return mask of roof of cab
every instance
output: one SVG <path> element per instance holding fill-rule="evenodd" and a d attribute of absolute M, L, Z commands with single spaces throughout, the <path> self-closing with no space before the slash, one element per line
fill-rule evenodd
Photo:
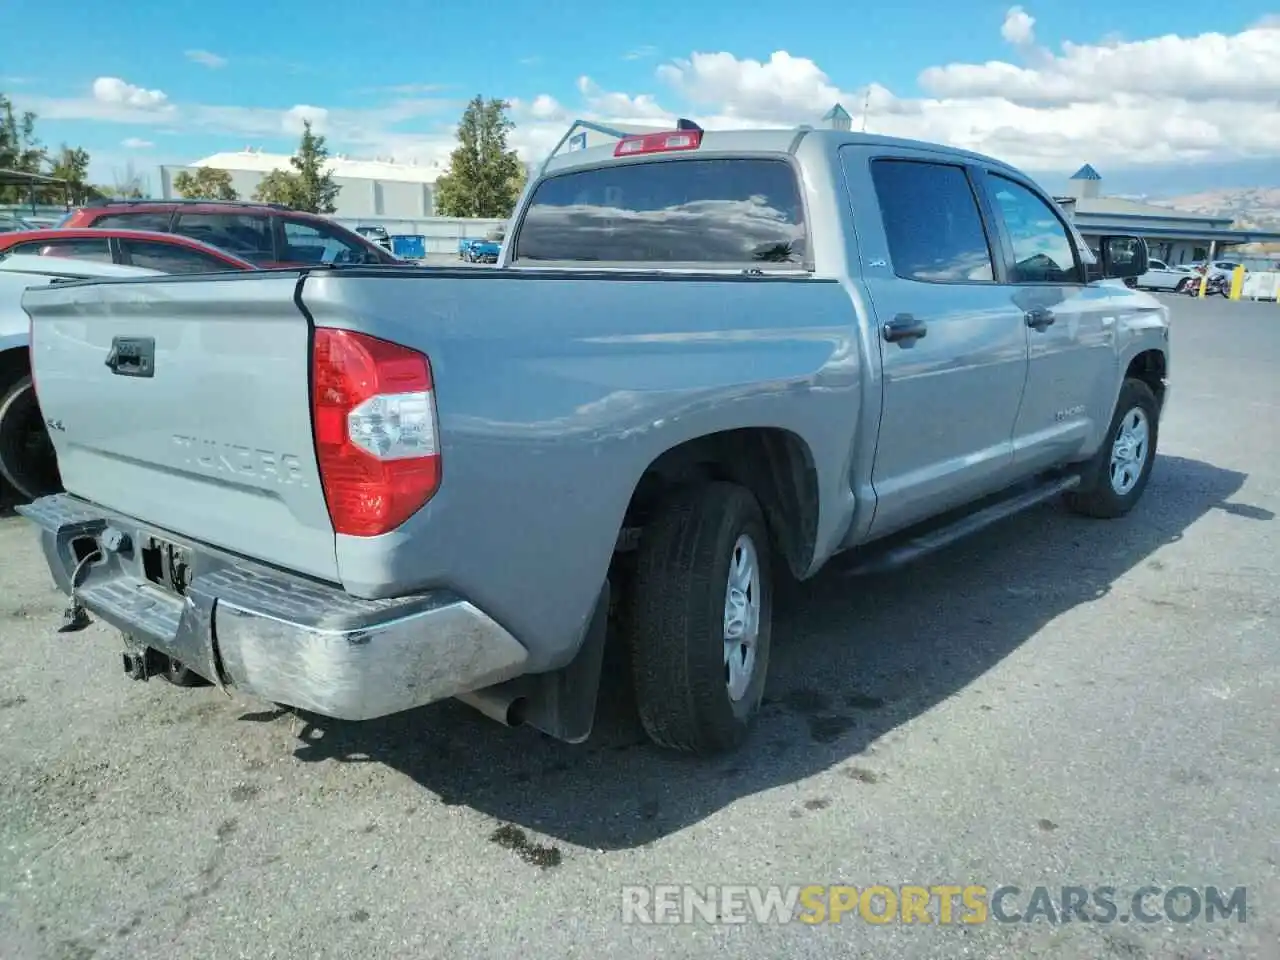
<path fill-rule="evenodd" d="M 691 159 L 710 152 L 751 153 L 793 153 L 801 143 L 816 139 L 827 142 L 832 148 L 847 144 L 928 151 L 1007 168 L 1008 164 L 989 156 L 939 143 L 832 129 L 794 128 L 788 129 L 704 130 L 700 148 L 669 155 Z M 556 154 L 548 160 L 542 172 L 546 175 L 613 160 L 615 143 Z M 631 163 L 661 155 L 648 154 L 626 159 Z M 644 133 L 658 133 L 663 131 L 655 129 Z"/>

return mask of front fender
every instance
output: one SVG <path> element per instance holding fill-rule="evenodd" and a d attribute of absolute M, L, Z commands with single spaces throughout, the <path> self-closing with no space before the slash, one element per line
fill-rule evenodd
<path fill-rule="evenodd" d="M 1132 290 L 1117 317 L 1117 376 L 1111 404 L 1113 410 L 1127 372 L 1136 358 L 1145 353 L 1155 350 L 1162 358 L 1166 402 L 1171 365 L 1170 360 L 1171 332 L 1169 308 L 1152 295 Z"/>

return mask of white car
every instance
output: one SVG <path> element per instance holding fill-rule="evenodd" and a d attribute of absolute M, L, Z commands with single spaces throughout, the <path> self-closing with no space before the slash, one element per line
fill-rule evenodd
<path fill-rule="evenodd" d="M 1136 278 L 1136 286 L 1141 289 L 1172 290 L 1176 288 L 1181 281 L 1193 274 L 1193 268 L 1189 265 L 1167 265 L 1162 261 L 1154 259 L 1148 259 L 1148 271 Z"/>

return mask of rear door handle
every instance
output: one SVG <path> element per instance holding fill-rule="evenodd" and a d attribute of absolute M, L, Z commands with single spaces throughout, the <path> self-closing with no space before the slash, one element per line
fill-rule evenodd
<path fill-rule="evenodd" d="M 1051 325 L 1055 322 L 1054 314 L 1048 309 L 1041 307 L 1037 307 L 1025 313 L 1025 321 L 1028 327 L 1041 331 Z"/>
<path fill-rule="evenodd" d="M 912 341 L 927 336 L 927 324 L 910 314 L 899 314 L 883 325 L 882 332 L 884 339 L 888 342 Z"/>

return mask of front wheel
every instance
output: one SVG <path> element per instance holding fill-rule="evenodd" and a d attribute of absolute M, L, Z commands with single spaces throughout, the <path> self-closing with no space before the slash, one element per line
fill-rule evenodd
<path fill-rule="evenodd" d="M 1142 496 L 1150 476 L 1157 447 L 1159 406 L 1151 387 L 1140 379 L 1128 378 L 1123 383 L 1110 428 L 1102 446 L 1086 470 L 1086 486 L 1069 493 L 1066 498 L 1068 505 L 1077 512 L 1092 517 L 1108 519 L 1121 517 L 1128 513 Z"/>
<path fill-rule="evenodd" d="M 761 509 L 752 494 L 736 484 L 716 482 L 683 491 L 671 500 L 646 527 L 640 541 L 624 630 L 631 655 L 638 713 L 649 738 L 661 746 L 690 753 L 712 754 L 734 749 L 743 743 L 758 713 L 764 689 L 770 650 L 773 587 L 770 545 Z"/>
<path fill-rule="evenodd" d="M 31 377 L 25 376 L 13 383 L 0 397 L 0 474 L 23 497 L 30 501 L 62 489 L 55 451 L 44 423 Z"/>

